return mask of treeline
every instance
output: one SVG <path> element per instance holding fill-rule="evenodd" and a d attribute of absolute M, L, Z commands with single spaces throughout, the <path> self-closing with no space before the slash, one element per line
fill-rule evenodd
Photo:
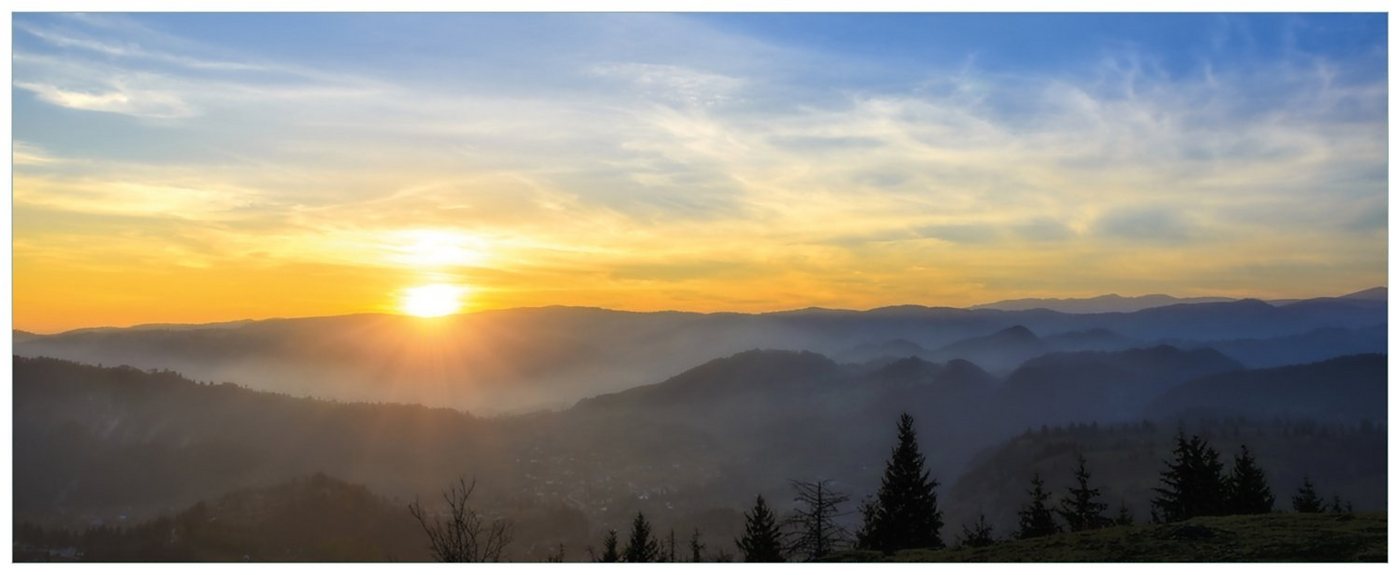
<path fill-rule="evenodd" d="M 781 520 L 760 494 L 745 516 L 745 533 L 734 542 L 741 556 L 700 554 L 705 547 L 698 530 L 691 534 L 688 555 L 676 553 L 673 532 L 669 547 L 659 542 L 644 514 L 638 513 L 624 545 L 615 530 L 609 531 L 600 551 L 589 549 L 592 560 L 606 562 L 707 561 L 741 560 L 747 562 L 820 561 L 836 552 L 850 549 L 890 554 L 903 549 L 941 549 L 948 545 L 943 536 L 943 517 L 938 501 L 939 482 L 931 477 L 919 447 L 912 416 L 902 414 L 897 425 L 897 443 L 890 453 L 877 494 L 859 503 L 860 527 L 852 534 L 842 524 L 849 495 L 834 489 L 830 481 L 792 481 L 797 507 Z M 1276 500 L 1265 473 L 1247 446 L 1242 443 L 1227 472 L 1220 453 L 1199 436 L 1178 432 L 1149 506 L 1153 523 L 1168 523 L 1206 516 L 1274 513 Z M 1071 487 L 1057 499 L 1037 472 L 1033 474 L 1011 538 L 1025 539 L 1133 524 L 1136 517 L 1126 501 L 1119 501 L 1114 512 L 1102 497 L 1103 486 L 1095 484 L 1087 458 L 1079 453 Z M 1334 495 L 1330 503 L 1322 499 L 1311 479 L 1305 479 L 1292 499 L 1292 509 L 1299 513 L 1350 512 L 1352 505 Z M 962 525 L 956 546 L 981 547 L 997 543 L 994 526 L 982 515 L 971 525 Z M 1315 428 L 1298 428 L 1305 433 L 1316 432 Z"/>

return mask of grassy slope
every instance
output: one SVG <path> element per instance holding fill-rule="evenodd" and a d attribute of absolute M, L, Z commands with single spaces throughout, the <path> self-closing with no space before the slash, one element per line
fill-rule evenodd
<path fill-rule="evenodd" d="M 1089 532 L 1063 534 L 1033 539 L 1002 542 L 988 547 L 938 550 L 904 550 L 890 557 L 864 552 L 848 552 L 835 559 L 845 561 L 960 562 L 1323 562 L 1385 561 L 1387 557 L 1387 527 L 1385 513 L 1339 514 L 1277 514 L 1200 518 L 1173 524 L 1118 527 Z"/>

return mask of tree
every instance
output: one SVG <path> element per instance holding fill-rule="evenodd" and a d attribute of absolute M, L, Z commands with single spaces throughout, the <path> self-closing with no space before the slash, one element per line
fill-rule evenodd
<path fill-rule="evenodd" d="M 767 505 L 763 497 L 759 494 L 751 511 L 745 514 L 745 530 L 743 536 L 736 540 L 736 545 L 742 553 L 744 562 L 783 562 L 781 534 L 776 517 Z"/>
<path fill-rule="evenodd" d="M 598 562 L 613 563 L 620 562 L 622 559 L 619 549 L 619 544 L 616 530 L 609 530 L 604 541 L 604 550 L 602 555 L 595 560 Z"/>
<path fill-rule="evenodd" d="M 1019 518 L 1019 529 L 1017 533 L 1017 538 L 1024 539 L 1049 535 L 1057 533 L 1061 530 L 1054 520 L 1053 514 L 1047 503 L 1050 498 L 1050 493 L 1045 490 L 1043 481 L 1037 472 L 1032 479 L 1032 487 L 1028 492 L 1032 500 L 1018 512 Z"/>
<path fill-rule="evenodd" d="M 1228 482 L 1227 506 L 1229 514 L 1262 514 L 1272 512 L 1275 500 L 1262 469 L 1257 465 L 1247 446 L 1241 445 L 1240 453 L 1235 456 L 1234 463 Z"/>
<path fill-rule="evenodd" d="M 702 554 L 703 551 L 706 546 L 702 543 L 700 538 L 701 534 L 700 530 L 697 526 L 693 531 L 689 544 L 691 555 L 691 562 L 698 563 L 703 561 Z"/>
<path fill-rule="evenodd" d="M 505 548 L 512 539 L 510 523 L 499 520 L 488 522 L 468 503 L 476 485 L 475 479 L 469 485 L 465 479 L 459 477 L 456 484 L 450 486 L 442 494 L 446 507 L 446 516 L 430 516 L 416 499 L 409 507 L 409 511 L 429 538 L 429 547 L 435 559 L 441 562 L 495 562 L 500 560 Z"/>
<path fill-rule="evenodd" d="M 1226 513 L 1226 501 L 1227 485 L 1218 453 L 1197 435 L 1188 440 L 1179 431 L 1173 452 L 1176 460 L 1164 463 L 1169 467 L 1160 474 L 1163 487 L 1153 489 L 1159 494 L 1152 502 L 1154 519 L 1165 522 L 1173 522 L 1200 516 L 1220 515 Z"/>
<path fill-rule="evenodd" d="M 835 551 L 846 541 L 847 533 L 836 521 L 842 514 L 839 509 L 840 504 L 849 501 L 849 497 L 830 488 L 826 479 L 814 482 L 791 481 L 797 493 L 795 500 L 800 505 L 787 520 L 790 529 L 788 548 L 788 553 L 813 561 L 819 560 Z"/>
<path fill-rule="evenodd" d="M 565 562 L 566 550 L 564 543 L 559 543 L 556 548 L 552 550 L 546 555 L 545 562 L 548 563 L 561 563 Z"/>
<path fill-rule="evenodd" d="M 962 538 L 960 544 L 963 547 L 975 548 L 984 547 L 991 545 L 995 542 L 992 532 L 992 527 L 986 521 L 985 515 L 979 513 L 979 520 L 970 528 L 964 524 Z"/>
<path fill-rule="evenodd" d="M 1134 517 L 1131 511 L 1123 500 L 1120 500 L 1120 507 L 1117 516 L 1114 520 L 1114 525 L 1125 526 L 1129 526 L 1134 524 Z"/>
<path fill-rule="evenodd" d="M 676 550 L 676 541 L 674 528 L 669 529 L 668 542 L 668 551 L 663 561 L 666 562 L 677 562 L 678 558 Z"/>
<path fill-rule="evenodd" d="M 892 450 L 875 501 L 862 506 L 864 518 L 863 526 L 857 537 L 857 547 L 878 550 L 888 554 L 901 549 L 922 548 L 940 548 L 944 546 L 939 533 L 942 527 L 942 515 L 937 504 L 936 488 L 938 483 L 931 479 L 918 445 L 913 419 L 908 413 L 902 413 L 897 426 L 898 438 L 897 444 Z"/>
<path fill-rule="evenodd" d="M 656 562 L 660 555 L 660 546 L 651 533 L 651 526 L 640 511 L 634 520 L 629 540 L 623 553 L 623 561 L 632 563 Z"/>
<path fill-rule="evenodd" d="M 1325 503 L 1317 493 L 1314 486 L 1309 478 L 1305 477 L 1302 484 L 1297 493 L 1292 499 L 1292 505 L 1295 511 L 1301 513 L 1322 513 L 1324 510 Z"/>
<path fill-rule="evenodd" d="M 1071 488 L 1068 495 L 1062 498 L 1058 512 L 1072 532 L 1102 528 L 1110 523 L 1103 513 L 1109 506 L 1098 501 L 1101 490 L 1089 487 L 1090 473 L 1087 468 L 1086 458 L 1080 453 L 1077 457 L 1078 464 L 1075 473 L 1076 486 Z"/>

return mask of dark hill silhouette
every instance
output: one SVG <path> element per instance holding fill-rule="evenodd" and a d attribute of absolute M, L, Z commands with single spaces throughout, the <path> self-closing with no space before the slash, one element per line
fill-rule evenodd
<path fill-rule="evenodd" d="M 1008 371 L 1026 360 L 1046 352 L 1049 348 L 1034 332 L 1022 325 L 1015 325 L 985 336 L 967 339 L 947 345 L 931 353 L 932 360 L 945 361 L 956 359 L 964 359 L 992 369 Z"/>
<path fill-rule="evenodd" d="M 1046 309 L 1066 313 L 1091 313 L 1132 312 L 1150 308 L 1177 304 L 1229 302 L 1233 298 L 1209 297 L 1179 298 L 1163 294 L 1151 294 L 1139 296 L 1121 296 L 1117 294 L 1107 294 L 1088 298 L 1031 298 L 1006 300 L 973 306 L 972 309 L 995 309 L 1011 311 L 1019 311 L 1035 309 Z"/>
<path fill-rule="evenodd" d="M 1273 367 L 1319 361 L 1338 356 L 1386 352 L 1388 335 L 1386 325 L 1380 325 L 1354 329 L 1338 328 L 1320 328 L 1299 334 L 1263 339 L 1242 339 L 1201 342 L 1169 342 L 1187 348 L 1202 346 L 1218 350 L 1252 368 Z"/>
<path fill-rule="evenodd" d="M 86 562 L 159 561 L 277 561 L 428 561 L 418 525 L 403 511 L 405 505 L 388 501 L 364 488 L 320 474 L 265 487 L 243 489 L 200 503 L 173 515 L 127 525 L 90 528 L 80 534 L 61 530 L 40 530 L 31 525 L 20 525 L 15 534 L 16 561 L 46 561 L 65 547 L 74 547 Z"/>
<path fill-rule="evenodd" d="M 1350 299 L 1376 301 L 1388 301 L 1388 291 L 1387 287 L 1382 286 L 1380 287 L 1375 287 L 1343 295 L 1338 297 L 1345 299 Z"/>
<path fill-rule="evenodd" d="M 583 398 L 656 382 L 706 361 L 751 349 L 805 349 L 854 362 L 869 359 L 845 357 L 841 352 L 872 343 L 905 340 L 905 353 L 888 354 L 894 358 L 914 355 L 939 362 L 956 358 L 922 353 L 1018 326 L 1041 335 L 1104 329 L 1136 341 L 1153 342 L 1168 338 L 1195 341 L 1271 338 L 1294 335 L 1320 328 L 1361 328 L 1385 322 L 1385 302 L 1349 298 L 1323 298 L 1279 307 L 1255 300 L 1215 303 L 1179 304 L 1127 313 L 1066 314 L 1042 309 L 1018 311 L 899 306 L 863 311 L 814 309 L 760 314 L 663 312 L 643 313 L 586 308 L 554 307 L 488 311 L 431 320 L 375 314 L 316 318 L 281 319 L 189 326 L 149 326 L 121 329 L 81 330 L 62 334 L 16 338 L 15 353 L 24 356 L 49 356 L 95 364 L 172 369 L 201 380 L 232 381 L 271 391 L 362 401 L 388 401 L 454 407 L 485 414 L 565 407 Z M 989 357 L 964 357 L 995 371 L 1011 367 L 988 364 Z M 1043 337 L 1047 351 L 1064 349 Z"/>
<path fill-rule="evenodd" d="M 1048 354 L 1028 361 L 1008 376 L 999 393 L 998 405 L 1009 417 L 1022 421 L 1055 424 L 1082 421 L 1122 421 L 1134 419 L 1151 400 L 1167 389 L 1201 375 L 1240 370 L 1242 365 L 1211 349 L 1184 351 L 1169 345 L 1112 352 L 1063 352 Z"/>
<path fill-rule="evenodd" d="M 1191 416 L 1308 419 L 1324 421 L 1386 420 L 1386 355 L 1368 354 L 1335 358 L 1317 363 L 1212 375 L 1194 380 L 1166 392 L 1150 405 L 1149 413 L 1160 418 Z"/>

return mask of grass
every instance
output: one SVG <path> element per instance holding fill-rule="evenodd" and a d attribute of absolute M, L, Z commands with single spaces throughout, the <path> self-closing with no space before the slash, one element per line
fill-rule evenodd
<path fill-rule="evenodd" d="M 933 550 L 905 550 L 887 557 L 875 552 L 849 551 L 832 558 L 838 561 L 951 562 L 1384 562 L 1388 559 L 1386 513 L 1332 514 L 1275 513 L 1275 514 L 1199 518 L 1171 524 L 1116 527 L 1093 531 L 1002 542 L 986 547 Z"/>

